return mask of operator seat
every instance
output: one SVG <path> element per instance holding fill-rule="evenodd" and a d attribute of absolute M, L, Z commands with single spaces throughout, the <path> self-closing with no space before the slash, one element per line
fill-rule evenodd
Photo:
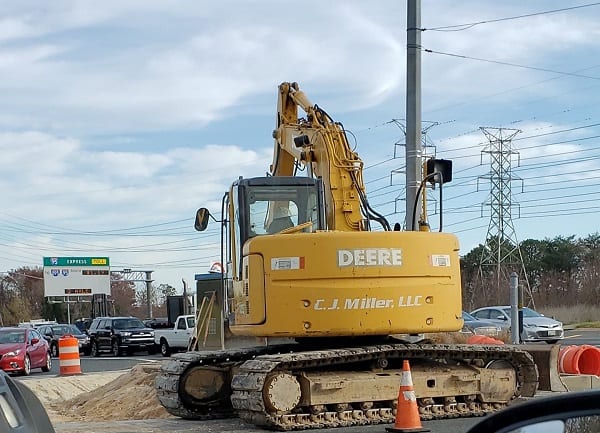
<path fill-rule="evenodd" d="M 279 218 L 275 218 L 269 225 L 267 229 L 267 233 L 274 234 L 279 232 L 284 229 L 292 227 L 295 225 L 292 220 L 289 216 Z"/>

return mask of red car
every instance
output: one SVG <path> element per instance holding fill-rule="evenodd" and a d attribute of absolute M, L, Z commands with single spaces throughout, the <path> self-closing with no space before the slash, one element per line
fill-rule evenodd
<path fill-rule="evenodd" d="M 0 329 L 0 368 L 6 372 L 11 373 L 18 373 L 24 375 L 30 375 L 31 369 L 40 368 L 44 372 L 50 371 L 52 363 L 49 346 L 46 340 L 35 329 L 31 328 L 4 327 Z"/>

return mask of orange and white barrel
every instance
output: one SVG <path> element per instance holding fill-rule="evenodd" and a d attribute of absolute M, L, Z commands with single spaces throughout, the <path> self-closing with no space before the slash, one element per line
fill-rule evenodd
<path fill-rule="evenodd" d="M 79 346 L 78 340 L 73 336 L 68 334 L 60 337 L 58 342 L 59 346 L 59 375 L 73 375 L 82 373 L 80 365 Z"/>
<path fill-rule="evenodd" d="M 583 345 L 579 346 L 575 345 L 569 345 L 567 346 L 561 346 L 559 350 L 559 372 L 569 374 L 586 374 L 600 376 L 600 348 L 589 345 Z"/>

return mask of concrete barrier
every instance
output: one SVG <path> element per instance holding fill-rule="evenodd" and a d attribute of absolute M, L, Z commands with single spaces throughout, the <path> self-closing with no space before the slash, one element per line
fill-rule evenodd
<path fill-rule="evenodd" d="M 594 375 L 578 374 L 565 374 L 560 372 L 559 367 L 559 356 L 562 345 L 557 344 L 549 345 L 525 344 L 517 346 L 521 349 L 525 350 L 531 354 L 537 367 L 539 376 L 539 383 L 538 390 L 543 391 L 564 392 L 600 388 L 600 378 Z"/>

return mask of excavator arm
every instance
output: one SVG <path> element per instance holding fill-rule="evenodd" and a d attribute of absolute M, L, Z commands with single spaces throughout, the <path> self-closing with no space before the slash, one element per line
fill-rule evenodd
<path fill-rule="evenodd" d="M 271 172 L 272 176 L 294 176 L 298 170 L 305 170 L 308 177 L 322 178 L 324 189 L 325 217 L 328 230 L 355 231 L 370 230 L 370 220 L 379 221 L 385 229 L 389 231 L 389 225 L 382 216 L 371 210 L 367 202 L 363 177 L 363 163 L 357 153 L 353 151 L 348 142 L 344 127 L 338 122 L 334 122 L 324 110 L 310 102 L 304 93 L 300 91 L 297 83 L 284 82 L 279 87 L 278 107 L 276 128 L 273 134 L 275 140 Z M 299 108 L 307 115 L 302 118 L 298 116 Z"/>

